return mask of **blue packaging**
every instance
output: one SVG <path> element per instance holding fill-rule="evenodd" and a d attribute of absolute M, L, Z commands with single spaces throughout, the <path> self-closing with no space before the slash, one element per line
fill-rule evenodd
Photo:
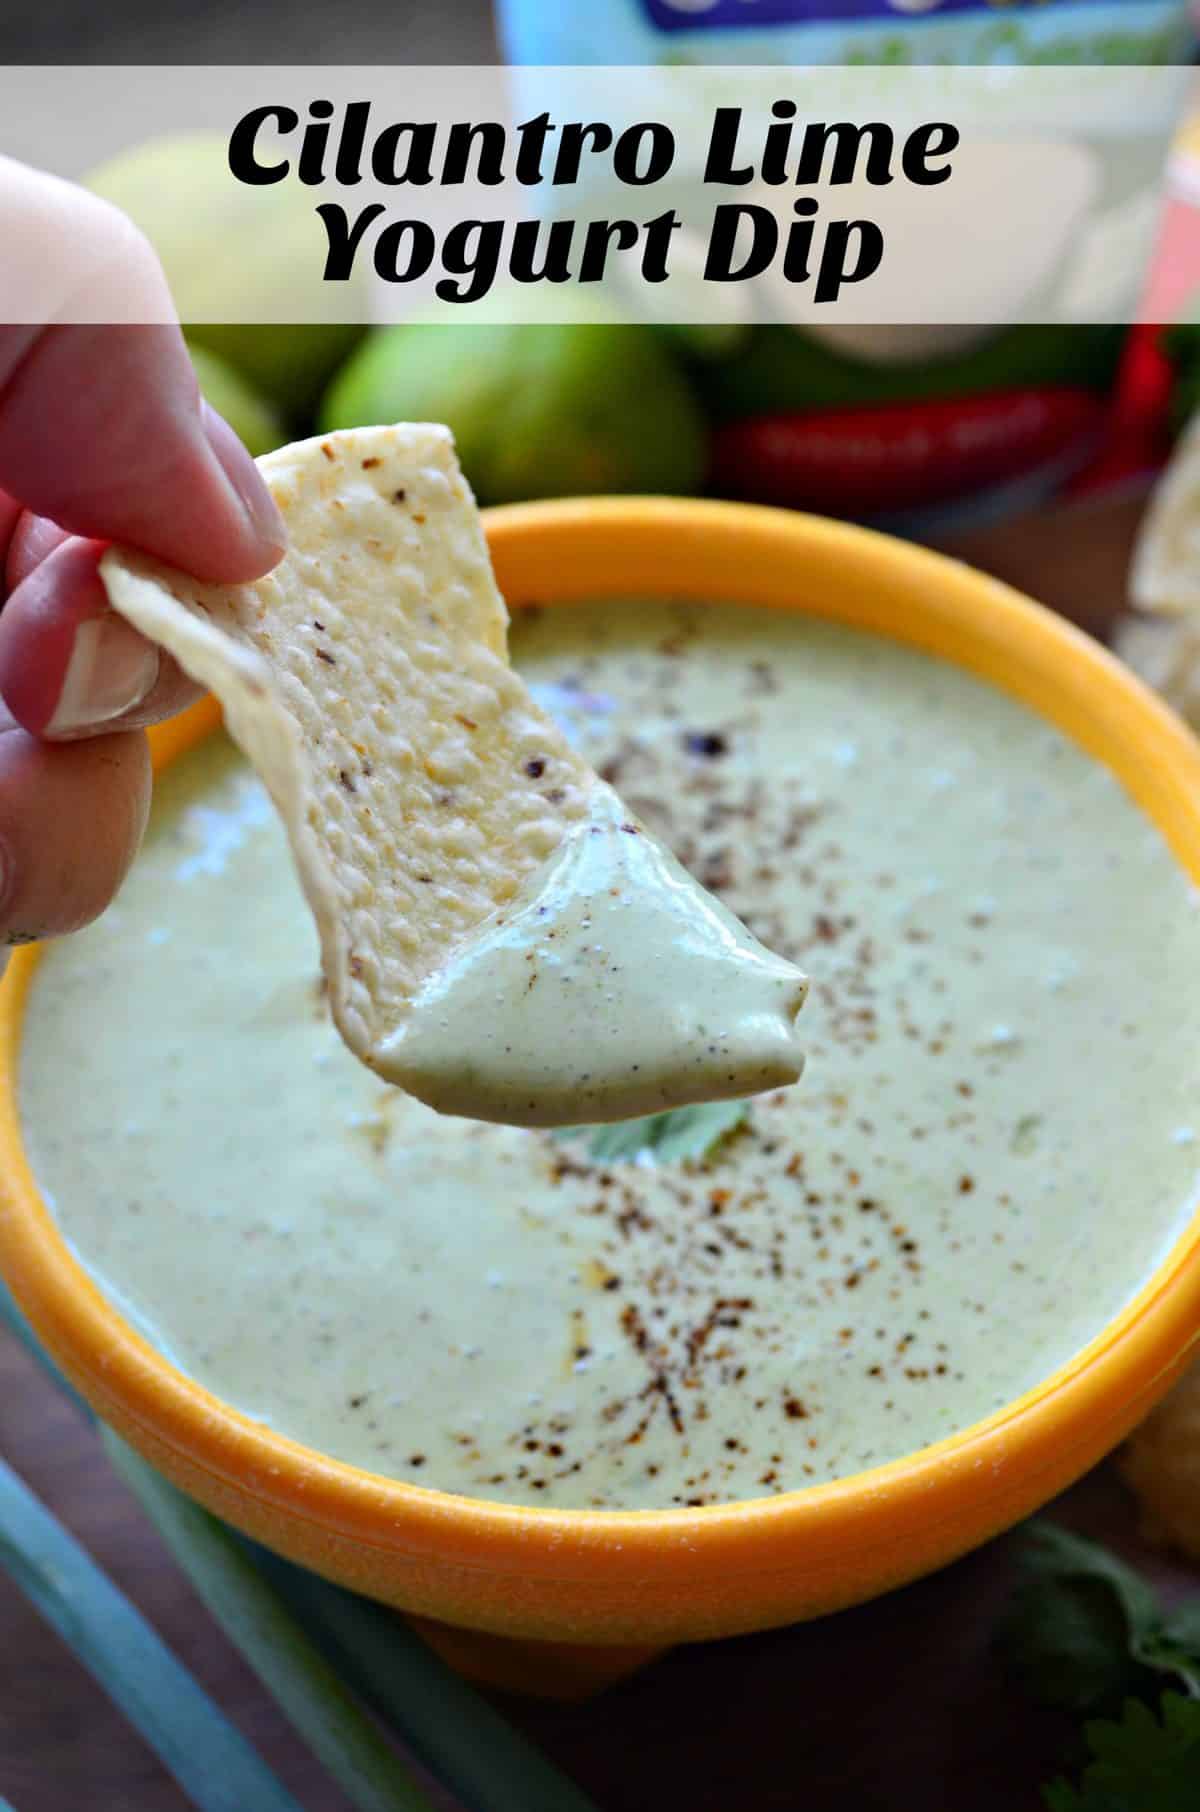
<path fill-rule="evenodd" d="M 517 65 L 804 64 L 969 64 L 1014 63 L 1144 64 L 1186 61 L 1191 37 L 1187 6 L 1180 0 L 497 0 L 501 41 L 510 62 Z"/>
<path fill-rule="evenodd" d="M 932 66 L 1116 66 L 1187 65 L 1195 32 L 1187 0 L 496 0 L 500 38 L 509 62 L 517 68 L 598 66 L 677 67 Z M 1103 400 L 1116 384 L 1125 330 L 1120 326 L 1059 321 L 957 330 L 932 324 L 904 331 L 865 325 L 851 337 L 812 325 L 754 325 L 727 350 L 710 353 L 698 338 L 691 376 L 716 432 L 770 415 L 799 419 L 807 412 L 903 408 L 935 398 L 956 399 L 967 425 L 979 400 L 997 393 L 1067 391 Z M 1003 481 L 950 499 L 931 492 L 926 510 L 873 518 L 883 526 L 919 533 L 944 521 L 1007 513 L 1042 501 L 1079 474 L 1102 449 L 1094 433 L 1082 432 L 1052 456 L 1041 456 Z M 1121 267 L 1135 286 L 1153 243 L 1120 248 Z M 1175 117 L 1155 122 L 1165 154 Z M 1108 200 L 1115 220 L 1130 197 L 1115 192 Z"/>

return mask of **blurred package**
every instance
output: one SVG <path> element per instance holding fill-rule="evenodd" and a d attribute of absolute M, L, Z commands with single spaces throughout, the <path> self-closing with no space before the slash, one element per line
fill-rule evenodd
<path fill-rule="evenodd" d="M 1162 170 L 1175 120 L 1147 121 L 1153 163 L 1137 177 L 1124 175 L 1120 148 L 1098 158 L 1106 187 L 1063 255 L 1081 297 L 1077 318 L 1026 316 L 1019 325 L 748 324 L 736 335 L 678 327 L 676 339 L 713 432 L 710 487 L 719 494 L 812 509 L 919 534 L 950 519 L 981 519 L 1032 506 L 1112 464 L 1111 439 L 1126 432 L 1117 395 L 1131 361 L 1142 371 L 1148 354 L 1129 345 L 1127 329 L 1159 230 Z M 758 66 L 1053 65 L 1184 65 L 1191 59 L 1194 20 L 1184 0 L 591 0 L 587 7 L 498 0 L 501 45 L 512 65 Z M 1051 207 L 1061 146 L 1037 146 L 1043 197 Z M 1107 313 L 1102 291 L 1115 282 L 1125 290 Z"/>
<path fill-rule="evenodd" d="M 1133 65 L 1187 60 L 1191 31 L 1187 0 L 589 0 L 587 5 L 560 4 L 558 0 L 497 0 L 501 47 L 512 64 L 561 65 L 745 64 L 749 65 L 1059 63 Z"/>

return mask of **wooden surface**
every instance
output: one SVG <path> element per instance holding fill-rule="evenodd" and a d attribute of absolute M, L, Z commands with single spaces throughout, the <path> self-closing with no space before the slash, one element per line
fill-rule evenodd
<path fill-rule="evenodd" d="M 1056 1716 L 1029 1705 L 1007 1682 L 990 1648 L 990 1629 L 1011 1580 L 1010 1546 L 1001 1541 L 927 1581 L 860 1609 L 810 1625 L 675 1653 L 587 1706 L 507 1701 L 502 1708 L 588 1789 L 603 1812 L 880 1812 L 919 1806 L 922 1812 L 1034 1812 L 1041 1804 L 1036 1785 L 1055 1771 L 1065 1730 Z M 0 1450 L 150 1617 L 174 1650 L 216 1696 L 310 1812 L 350 1812 L 182 1579 L 106 1463 L 90 1430 L 0 1328 Z M 185 1798 L 93 1683 L 0 1573 L 0 1792 L 21 1812 L 184 1812 Z M 954 548 L 1104 633 L 1120 601 L 1122 573 L 1140 502 L 1133 495 L 956 537 Z M 1061 1501 L 1055 1512 L 1139 1558 L 1173 1592 L 1200 1591 L 1200 1577 L 1141 1548 L 1130 1503 L 1111 1471 L 1102 1468 Z"/>

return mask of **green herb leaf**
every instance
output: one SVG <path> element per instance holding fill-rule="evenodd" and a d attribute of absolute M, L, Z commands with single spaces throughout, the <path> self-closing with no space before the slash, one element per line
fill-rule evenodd
<path fill-rule="evenodd" d="M 199 1812 L 302 1812 L 299 1806 L 240 1733 L 159 1638 L 149 1624 L 11 1469 L 0 1462 L 0 1567 L 5 1570 L 139 1732 Z"/>
<path fill-rule="evenodd" d="M 1192 1697 L 1200 1697 L 1200 1605 L 1190 1604 L 1166 1613 L 1154 1591 L 1137 1572 L 1103 1546 L 1049 1522 L 1030 1523 L 1020 1559 L 1020 1583 L 1000 1632 L 1001 1647 L 1032 1693 L 1045 1702 L 1080 1713 L 1114 1709 L 1126 1697 L 1150 1698 L 1164 1683 L 1163 1675 Z"/>
<path fill-rule="evenodd" d="M 89 1405 L 73 1388 L 41 1346 L 27 1320 L 18 1307 L 2 1277 L 0 1277 L 0 1323 L 6 1325 L 34 1361 L 40 1365 L 62 1392 L 89 1421 L 95 1420 Z M 0 1812 L 4 1811 L 0 1801 Z"/>
<path fill-rule="evenodd" d="M 100 1436 L 112 1464 L 135 1495 L 199 1595 L 305 1741 L 360 1812 L 431 1812 L 431 1801 L 258 1570 L 229 1529 L 173 1487 L 105 1427 Z"/>
<path fill-rule="evenodd" d="M 1017 1122 L 1010 1139 L 1010 1149 L 1015 1155 L 1028 1156 L 1036 1150 L 1043 1115 L 1032 1113 L 1022 1116 Z"/>
<path fill-rule="evenodd" d="M 1019 1586 L 999 1636 L 1007 1658 L 1036 1698 L 1077 1713 L 1113 1708 L 1142 1685 L 1133 1643 L 1159 1629 L 1158 1599 L 1141 1578 L 1103 1547 L 1052 1523 L 1031 1523 L 1019 1560 Z"/>
<path fill-rule="evenodd" d="M 377 1603 L 364 1599 L 245 1541 L 258 1568 L 282 1596 L 293 1614 L 337 1668 L 340 1677 L 398 1734 L 405 1746 L 458 1801 L 477 1812 L 600 1812 L 596 1805 L 459 1675 L 440 1659 L 404 1620 Z"/>
<path fill-rule="evenodd" d="M 1200 1699 L 1200 1600 L 1192 1599 L 1167 1613 L 1159 1630 L 1148 1632 L 1135 1646 L 1135 1654 L 1146 1665 L 1161 1672 L 1175 1675 L 1177 1682 L 1191 1699 Z"/>
<path fill-rule="evenodd" d="M 1167 1692 L 1161 1700 L 1160 1716 L 1139 1700 L 1129 1700 L 1119 1721 L 1090 1722 L 1084 1729 L 1092 1757 L 1076 1785 L 1062 1778 L 1042 1791 L 1049 1812 L 1195 1812 L 1200 1799 L 1200 1702 Z"/>
<path fill-rule="evenodd" d="M 582 1792 L 428 1647 L 398 1615 L 274 1556 L 198 1509 L 105 1430 L 110 1456 L 133 1486 L 197 1585 L 206 1580 L 201 1595 L 278 1701 L 358 1806 L 419 1806 L 396 1760 L 380 1772 L 373 1739 L 364 1744 L 361 1715 L 346 1699 L 347 1686 L 388 1723 L 442 1784 L 478 1812 L 598 1812 Z M 169 1733 L 169 1748 L 122 1697 L 121 1654 L 104 1656 L 103 1685 L 133 1717 L 188 1790 L 202 1812 L 299 1812 L 293 1801 L 270 1798 L 266 1769 L 245 1745 L 259 1775 L 239 1766 L 221 1743 L 222 1713 L 208 1701 L 216 1730 L 206 1728 L 179 1682 L 202 1701 L 205 1695 L 147 1628 L 153 1644 L 148 1672 L 160 1683 L 164 1706 L 190 1743 Z M 91 1413 L 55 1370 L 0 1280 L 0 1316 L 90 1417 Z M 3 1472 L 0 1468 L 0 1565 L 3 1559 Z M 338 1667 L 332 1701 L 323 1692 L 333 1663 Z M 123 1641 L 119 1615 L 111 1620 L 119 1651 Z M 173 1762 L 179 1747 L 195 1775 Z"/>
<path fill-rule="evenodd" d="M 659 1163 L 701 1160 L 711 1155 L 722 1141 L 750 1119 L 750 1103 L 725 1101 L 688 1106 L 633 1121 L 558 1129 L 554 1136 L 560 1139 L 585 1139 L 590 1157 L 596 1162 L 633 1161 L 647 1156 Z"/>

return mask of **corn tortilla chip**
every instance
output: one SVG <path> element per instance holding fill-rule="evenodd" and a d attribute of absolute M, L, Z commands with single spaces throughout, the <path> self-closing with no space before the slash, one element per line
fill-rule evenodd
<path fill-rule="evenodd" d="M 1112 641 L 1116 652 L 1194 726 L 1200 726 L 1200 417 L 1196 417 L 1181 436 L 1165 474 L 1157 484 L 1143 520 L 1131 561 L 1128 586 L 1131 609 L 1117 624 Z"/>
<path fill-rule="evenodd" d="M 1167 469 L 1157 483 L 1140 529 L 1131 563 L 1129 583 L 1130 600 L 1137 610 L 1153 615 L 1180 617 L 1200 615 L 1200 415 L 1192 419 L 1177 443 Z"/>

